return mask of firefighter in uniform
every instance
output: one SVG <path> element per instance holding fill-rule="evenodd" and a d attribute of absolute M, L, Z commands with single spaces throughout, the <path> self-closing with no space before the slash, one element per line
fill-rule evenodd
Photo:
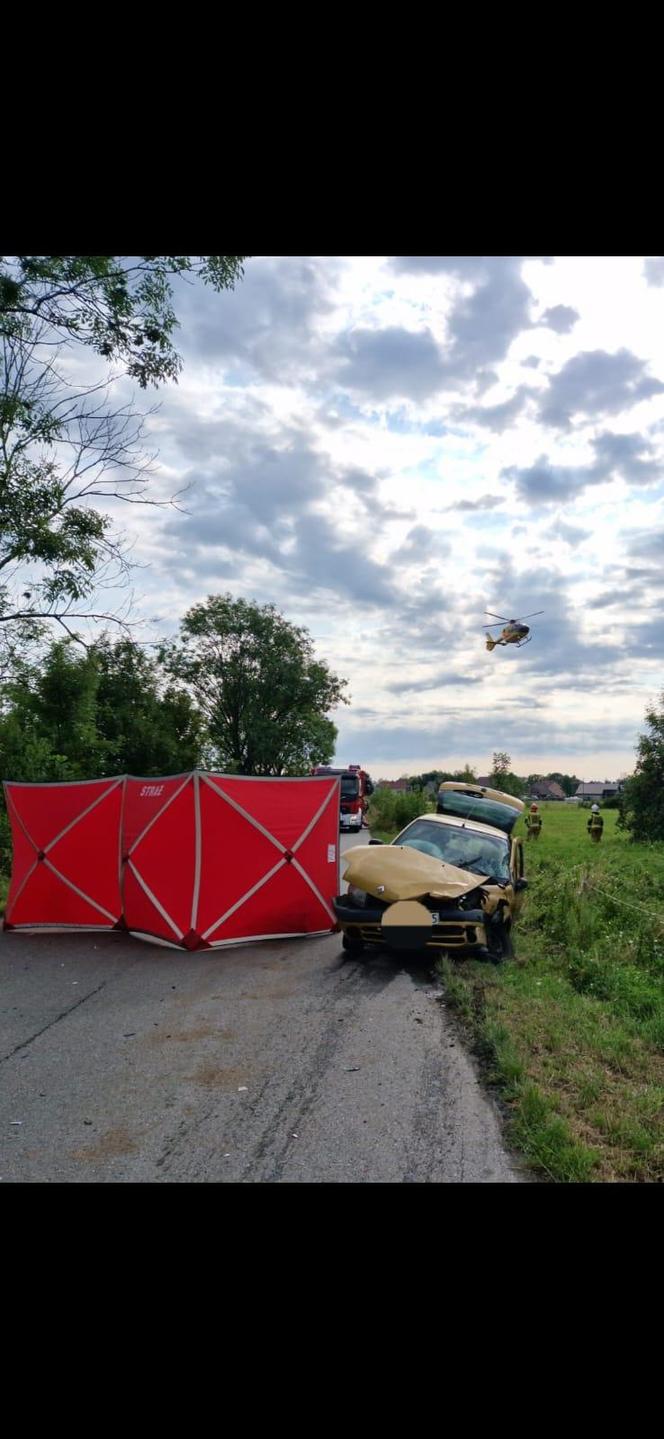
<path fill-rule="evenodd" d="M 599 843 L 601 839 L 603 830 L 603 819 L 600 813 L 598 804 L 594 803 L 591 808 L 591 813 L 587 822 L 587 828 L 592 842 Z"/>
<path fill-rule="evenodd" d="M 525 821 L 528 839 L 538 839 L 541 831 L 542 821 L 537 804 L 533 803 L 530 808 L 530 812 L 527 815 Z"/>

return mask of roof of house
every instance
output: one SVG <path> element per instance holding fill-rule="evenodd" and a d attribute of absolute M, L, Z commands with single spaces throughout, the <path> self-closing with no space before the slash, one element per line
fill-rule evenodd
<path fill-rule="evenodd" d="M 531 787 L 531 792 L 538 797 L 559 800 L 564 800 L 566 796 L 564 791 L 558 782 L 544 779 L 535 782 Z"/>
<path fill-rule="evenodd" d="M 577 796 L 600 796 L 608 792 L 614 792 L 618 790 L 619 786 L 617 782 L 606 781 L 602 782 L 597 781 L 595 782 L 583 782 L 579 784 L 576 793 Z"/>

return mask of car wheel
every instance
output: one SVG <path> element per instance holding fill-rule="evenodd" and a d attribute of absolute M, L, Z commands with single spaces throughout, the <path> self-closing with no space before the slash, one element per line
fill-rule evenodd
<path fill-rule="evenodd" d="M 515 954 L 515 947 L 512 932 L 511 924 L 508 926 L 504 926 L 502 935 L 503 959 L 509 959 L 514 958 Z"/>
<path fill-rule="evenodd" d="M 362 940 L 352 938 L 344 933 L 342 937 L 342 947 L 351 957 L 360 957 L 364 951 L 365 946 Z"/>
<path fill-rule="evenodd" d="M 490 959 L 494 964 L 498 964 L 515 956 L 515 949 L 512 935 L 511 924 L 506 924 L 502 922 L 490 926 Z"/>

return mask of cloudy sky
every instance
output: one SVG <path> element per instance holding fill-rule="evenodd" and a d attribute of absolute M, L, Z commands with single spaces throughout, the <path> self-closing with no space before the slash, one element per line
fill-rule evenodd
<path fill-rule="evenodd" d="M 176 295 L 184 369 L 179 383 L 162 389 L 150 424 L 165 493 L 186 486 L 185 511 L 131 511 L 135 556 L 148 566 L 137 578 L 144 611 L 165 635 L 190 604 L 219 591 L 277 605 L 289 619 L 310 629 L 320 656 L 349 681 L 352 705 L 337 712 L 339 763 L 362 763 L 378 778 L 470 763 L 486 774 L 494 749 L 508 750 L 518 773 L 560 769 L 603 780 L 631 770 L 646 703 L 664 687 L 664 512 L 664 258 L 439 257 L 253 258 L 235 292 L 218 296 L 206 287 L 179 284 Z M 544 609 L 526 648 L 484 649 L 485 608 L 509 617 Z"/>

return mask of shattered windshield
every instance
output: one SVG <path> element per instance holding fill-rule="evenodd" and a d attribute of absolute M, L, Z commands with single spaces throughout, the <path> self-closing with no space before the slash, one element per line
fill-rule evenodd
<path fill-rule="evenodd" d="M 454 826 L 418 819 L 406 828 L 392 843 L 413 848 L 432 857 L 485 876 L 500 879 L 510 879 L 508 840 L 459 826 Z"/>

